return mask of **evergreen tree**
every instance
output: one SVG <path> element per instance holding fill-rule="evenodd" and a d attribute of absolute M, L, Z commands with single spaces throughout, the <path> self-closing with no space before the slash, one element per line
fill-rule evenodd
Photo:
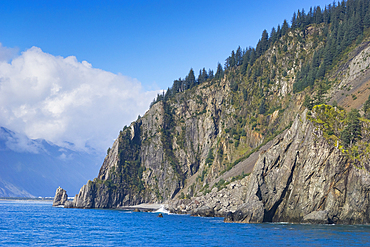
<path fill-rule="evenodd" d="M 214 77 L 214 73 L 213 70 L 209 69 L 208 73 L 208 77 L 211 81 Z"/>
<path fill-rule="evenodd" d="M 364 28 L 366 28 L 370 27 L 370 11 L 367 11 L 367 12 L 363 20 L 363 24 Z"/>
<path fill-rule="evenodd" d="M 274 44 L 276 42 L 277 38 L 277 33 L 275 28 L 273 27 L 270 34 L 270 40 L 269 38 L 270 45 Z"/>
<path fill-rule="evenodd" d="M 316 24 L 318 24 L 322 23 L 323 19 L 323 18 L 320 6 L 318 6 L 317 8 L 316 6 L 316 11 L 314 13 L 314 19 Z"/>
<path fill-rule="evenodd" d="M 331 65 L 332 64 L 332 60 L 333 58 L 331 48 L 331 43 L 329 39 L 325 48 L 324 55 L 324 63 L 326 67 Z"/>
<path fill-rule="evenodd" d="M 202 73 L 202 70 L 199 70 L 198 80 L 197 78 L 198 84 L 200 84 L 204 82 L 204 81 Z"/>
<path fill-rule="evenodd" d="M 257 59 L 256 54 L 256 52 L 254 48 L 253 47 L 250 51 L 250 55 L 249 64 L 252 65 L 253 65 L 256 59 Z"/>
<path fill-rule="evenodd" d="M 240 46 L 239 46 L 235 54 L 235 60 L 236 66 L 240 66 L 242 64 L 243 60 L 243 52 Z"/>
<path fill-rule="evenodd" d="M 296 23 L 297 25 L 296 21 L 297 22 L 296 18 L 296 14 L 294 11 L 293 16 L 291 22 L 291 28 L 294 29 L 296 28 Z"/>
<path fill-rule="evenodd" d="M 248 93 L 247 89 L 243 89 L 242 93 L 243 91 L 243 97 L 244 101 L 247 101 L 248 99 Z"/>
<path fill-rule="evenodd" d="M 185 81 L 185 90 L 189 89 L 195 86 L 195 77 L 193 69 L 191 68 L 188 75 L 186 76 Z"/>
<path fill-rule="evenodd" d="M 231 54 L 232 55 L 228 57 L 225 61 L 225 67 L 226 69 L 232 67 L 234 67 L 236 64 L 236 55 L 234 51 L 234 49 Z"/>
<path fill-rule="evenodd" d="M 306 95 L 304 100 L 303 105 L 304 106 L 310 110 L 312 110 L 313 106 L 313 103 L 311 98 L 307 95 Z"/>
<path fill-rule="evenodd" d="M 361 136 L 361 123 L 359 119 L 360 117 L 359 111 L 356 109 L 352 109 L 348 115 L 347 118 L 347 125 L 341 133 L 341 140 L 342 140 L 345 147 L 351 147 Z"/>
<path fill-rule="evenodd" d="M 223 77 L 224 72 L 221 64 L 219 63 L 218 62 L 217 70 L 215 76 L 216 79 L 222 79 Z"/>
<path fill-rule="evenodd" d="M 207 72 L 205 68 L 203 68 L 202 71 L 202 76 L 204 81 L 208 80 L 209 77 Z"/>
<path fill-rule="evenodd" d="M 204 67 L 203 69 L 199 71 L 198 82 L 198 84 L 200 84 L 204 82 L 208 79 L 208 75 L 206 70 Z"/>
<path fill-rule="evenodd" d="M 364 104 L 363 109 L 364 113 L 364 117 L 368 119 L 370 119 L 370 94 L 369 96 L 365 103 Z"/>
<path fill-rule="evenodd" d="M 262 98 L 259 108 L 259 114 L 265 114 L 266 110 L 265 101 L 263 97 Z"/>
<path fill-rule="evenodd" d="M 285 20 L 284 20 L 281 30 L 281 35 L 283 36 L 287 33 L 289 29 L 289 25 L 287 21 Z"/>
<path fill-rule="evenodd" d="M 258 57 L 262 55 L 268 48 L 269 43 L 268 40 L 268 34 L 266 30 L 264 30 L 262 34 L 262 36 L 257 45 L 256 49 L 257 55 Z"/>

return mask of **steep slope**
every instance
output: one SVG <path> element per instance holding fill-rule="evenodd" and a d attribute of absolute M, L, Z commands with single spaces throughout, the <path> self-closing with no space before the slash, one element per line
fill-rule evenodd
<path fill-rule="evenodd" d="M 284 137 L 278 140 L 270 149 L 260 156 L 250 177 L 245 196 L 246 200 L 235 212 L 228 215 L 225 220 L 229 222 L 296 222 L 353 224 L 361 224 L 370 223 L 369 213 L 370 205 L 370 172 L 366 169 L 360 169 L 338 148 L 329 144 L 318 130 L 314 128 L 312 122 L 308 121 L 305 113 L 296 119 L 293 125 Z"/>
<path fill-rule="evenodd" d="M 195 83 L 193 72 L 184 80 L 177 80 L 165 94 L 158 96 L 144 116 L 123 129 L 107 155 L 97 178 L 83 186 L 73 202 L 68 203 L 66 207 L 95 208 L 114 208 L 148 202 L 169 202 L 174 212 L 213 215 L 224 215 L 230 211 L 226 221 L 248 222 L 279 221 L 303 222 L 310 219 L 314 221 L 320 215 L 322 222 L 355 223 L 368 223 L 367 218 L 361 219 L 368 206 L 367 198 L 352 213 L 346 209 L 353 201 L 367 196 L 367 175 L 360 169 L 367 169 L 368 145 L 354 146 L 346 128 L 350 120 L 341 119 L 340 126 L 333 130 L 330 122 L 317 132 L 314 118 L 307 121 L 305 109 L 315 109 L 315 105 L 330 103 L 338 107 L 343 106 L 349 111 L 351 107 L 361 108 L 370 92 L 366 87 L 369 76 L 370 28 L 363 20 L 362 31 L 350 36 L 347 28 L 353 26 L 352 13 L 338 17 L 336 13 L 347 6 L 341 5 L 324 13 L 330 19 L 310 17 L 321 15 L 319 10 L 306 16 L 306 21 L 299 20 L 291 29 L 285 22 L 281 30 L 267 38 L 265 31 L 255 50 L 251 49 L 241 54 L 240 49 L 226 60 L 225 71 L 220 66 L 215 76 Z M 369 135 L 365 127 L 362 136 Z M 347 191 L 354 195 L 347 197 Z M 220 207 L 220 197 L 224 203 Z M 253 170 L 252 175 L 246 177 Z"/>
<path fill-rule="evenodd" d="M 220 139 L 226 116 L 234 111 L 229 103 L 229 91 L 226 80 L 222 80 L 219 85 L 204 84 L 197 92 L 187 92 L 179 96 L 170 103 L 160 102 L 152 106 L 148 112 L 129 127 L 125 127 L 107 155 L 97 178 L 83 187 L 76 199 L 76 207 L 91 207 L 104 208 L 135 204 L 143 202 L 162 202 L 173 198 L 183 187 L 188 178 L 199 175 L 202 170 L 203 177 L 193 184 L 191 189 L 195 190 L 197 186 L 202 188 L 204 183 L 217 175 L 224 167 L 213 148 L 223 148 L 227 149 L 227 145 L 221 142 L 217 143 L 217 138 Z M 262 141 L 260 135 L 251 131 L 247 137 L 244 145 L 250 145 L 249 149 L 254 148 Z M 89 198 L 89 204 L 85 204 L 87 194 L 91 194 L 95 198 L 105 198 L 98 201 Z M 209 178 L 203 178 L 207 172 Z M 210 156 L 216 156 L 216 159 L 211 159 Z"/>
<path fill-rule="evenodd" d="M 0 197 L 24 197 L 33 198 L 34 196 L 28 192 L 6 181 L 2 181 L 0 178 Z"/>

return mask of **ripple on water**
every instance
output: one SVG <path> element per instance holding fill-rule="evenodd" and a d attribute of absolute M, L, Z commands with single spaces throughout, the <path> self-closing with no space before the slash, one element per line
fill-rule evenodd
<path fill-rule="evenodd" d="M 35 245 L 40 246 L 58 246 L 62 245 L 81 246 L 211 246 L 277 245 L 306 246 L 316 245 L 321 246 L 356 246 L 370 245 L 370 226 L 303 225 L 283 223 L 255 224 L 241 224 L 223 223 L 222 218 L 208 218 L 192 217 L 185 215 L 164 214 L 164 218 L 158 218 L 157 213 L 134 213 L 130 211 L 108 210 L 90 210 L 55 208 L 51 207 L 51 202 L 46 202 L 0 201 L 0 246 L 6 246 L 10 245 L 23 246 Z"/>

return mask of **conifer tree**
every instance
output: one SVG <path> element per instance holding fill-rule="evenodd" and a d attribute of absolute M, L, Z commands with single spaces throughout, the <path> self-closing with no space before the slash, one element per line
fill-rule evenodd
<path fill-rule="evenodd" d="M 211 81 L 214 77 L 214 73 L 213 70 L 209 69 L 208 73 L 208 77 Z"/>
<path fill-rule="evenodd" d="M 359 111 L 357 109 L 353 109 L 348 113 L 347 120 L 347 125 L 341 133 L 341 139 L 346 147 L 351 147 L 361 136 L 361 124 L 359 119 L 360 117 Z"/>
<path fill-rule="evenodd" d="M 365 103 L 364 104 L 363 109 L 364 113 L 364 117 L 368 119 L 370 119 L 370 94 L 369 96 Z"/>
<path fill-rule="evenodd" d="M 185 79 L 186 87 L 186 89 L 189 89 L 195 86 L 195 77 L 193 69 L 191 68 L 188 75 Z"/>
<path fill-rule="evenodd" d="M 287 33 L 289 29 L 289 25 L 286 20 L 284 20 L 281 30 L 281 35 L 283 36 Z"/>
<path fill-rule="evenodd" d="M 235 54 L 235 60 L 236 66 L 240 66 L 242 64 L 243 60 L 243 52 L 240 46 L 239 46 Z"/>
<path fill-rule="evenodd" d="M 216 79 L 222 79 L 223 77 L 224 72 L 221 64 L 219 63 L 218 62 L 217 70 L 215 76 Z"/>
<path fill-rule="evenodd" d="M 259 114 L 264 114 L 266 111 L 265 101 L 263 97 L 262 99 L 259 107 Z"/>

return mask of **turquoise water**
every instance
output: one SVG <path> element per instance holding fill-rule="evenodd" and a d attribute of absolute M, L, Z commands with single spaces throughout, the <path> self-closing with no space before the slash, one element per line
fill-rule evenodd
<path fill-rule="evenodd" d="M 165 246 L 269 246 L 273 245 L 278 246 L 370 246 L 370 226 L 309 225 L 287 224 L 224 224 L 222 218 L 211 218 L 191 217 L 187 215 L 170 215 L 164 214 L 164 218 L 158 218 L 156 213 L 139 213 L 115 210 L 91 210 L 55 208 L 51 207 L 51 202 L 39 201 L 0 201 L 0 246 L 33 246 Z"/>

